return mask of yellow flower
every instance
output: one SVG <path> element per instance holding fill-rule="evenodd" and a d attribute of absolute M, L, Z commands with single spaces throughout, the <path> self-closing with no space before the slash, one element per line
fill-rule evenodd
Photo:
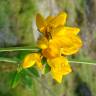
<path fill-rule="evenodd" d="M 61 83 L 63 75 L 67 75 L 68 74 L 72 71 L 68 63 L 68 61 L 66 57 L 60 56 L 61 57 L 57 57 L 53 59 L 48 59 L 48 63 L 51 68 L 51 72 L 54 79 L 58 81 L 60 83 Z"/>
<path fill-rule="evenodd" d="M 67 14 L 63 12 L 59 13 L 56 17 L 50 16 L 49 16 L 45 19 L 39 14 L 37 14 L 36 19 L 36 24 L 40 32 L 46 33 L 44 32 L 47 32 L 45 31 L 50 32 L 50 30 L 59 26 L 61 26 L 65 24 L 66 22 L 66 20 Z"/>
<path fill-rule="evenodd" d="M 32 66 L 36 63 L 38 67 L 42 70 L 43 66 L 41 63 L 41 57 L 45 57 L 46 58 L 48 63 L 51 68 L 51 73 L 54 79 L 58 81 L 60 83 L 61 83 L 63 75 L 66 75 L 72 71 L 69 64 L 67 59 L 67 55 L 71 55 L 76 53 L 77 52 L 78 52 L 82 45 L 82 42 L 78 35 L 78 34 L 80 30 L 79 28 L 73 27 L 68 27 L 64 26 L 66 22 L 67 14 L 63 12 L 60 13 L 56 16 L 48 16 L 45 20 L 39 13 L 36 18 L 36 22 L 38 29 L 41 33 L 43 33 L 39 38 L 37 44 L 38 47 L 42 49 L 42 50 L 41 54 L 35 53 L 29 54 L 29 55 L 25 57 L 23 64 L 23 68 L 27 68 Z"/>
<path fill-rule="evenodd" d="M 54 42 L 55 42 L 55 45 L 56 43 L 58 47 L 59 45 L 62 54 L 66 55 L 70 55 L 75 53 L 78 52 L 82 45 L 82 42 L 80 38 L 78 38 L 80 37 L 76 35 L 79 29 L 77 28 L 72 28 L 68 27 L 70 28 L 63 27 L 60 27 L 56 28 L 53 30 L 53 34 L 52 34 Z"/>
<path fill-rule="evenodd" d="M 34 53 L 30 54 L 28 54 L 25 58 L 22 65 L 24 69 L 25 68 L 28 68 L 34 65 L 35 63 L 39 69 L 42 69 L 43 67 L 41 63 L 41 59 L 40 54 Z"/>

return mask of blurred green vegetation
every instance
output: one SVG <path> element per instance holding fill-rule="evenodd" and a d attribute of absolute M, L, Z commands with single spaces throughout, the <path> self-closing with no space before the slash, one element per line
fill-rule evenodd
<path fill-rule="evenodd" d="M 81 31 L 79 35 L 80 35 L 83 41 L 83 47 L 80 52 L 76 55 L 74 55 L 70 58 L 76 59 L 83 60 L 86 58 L 95 60 L 96 58 L 96 18 L 95 20 L 96 14 L 96 1 L 94 0 L 0 0 L 0 47 L 21 46 L 26 46 L 24 45 L 30 46 L 34 46 L 35 44 L 33 33 L 34 32 L 36 31 L 35 23 L 35 17 L 38 12 L 46 16 L 50 14 L 54 14 L 59 12 L 60 11 L 66 11 L 68 14 L 68 20 L 67 25 L 70 26 L 77 26 L 81 28 Z M 25 73 L 21 73 L 21 77 L 19 83 L 15 88 L 11 88 L 10 84 L 11 80 L 14 76 L 16 69 L 18 65 L 10 63 L 8 63 L 0 62 L 0 96 L 95 96 L 96 92 L 96 66 L 92 65 L 82 64 L 71 64 L 72 68 L 73 68 L 73 72 L 67 76 L 64 77 L 62 84 L 57 84 L 52 78 L 49 73 L 46 76 L 34 77 L 34 73 L 36 75 L 35 76 L 39 74 L 40 75 L 39 73 L 35 73 L 34 72 L 34 67 L 32 73 L 33 75 L 31 75 L 25 71 L 23 72 Z M 4 57 L 19 58 L 21 61 L 28 52 L 21 51 L 23 52 L 11 52 L 13 53 L 8 52 L 4 52 L 0 53 L 0 57 L 2 56 Z"/>

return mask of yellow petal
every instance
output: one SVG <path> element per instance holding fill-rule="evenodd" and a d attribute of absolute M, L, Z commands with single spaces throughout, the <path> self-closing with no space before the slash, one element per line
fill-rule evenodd
<path fill-rule="evenodd" d="M 55 28 L 52 33 L 52 38 L 55 44 L 57 44 L 57 46 L 61 48 L 60 50 L 62 54 L 66 55 L 70 55 L 75 53 L 78 52 L 82 45 L 82 42 L 80 38 L 78 38 L 80 37 L 73 33 L 76 32 L 75 30 L 72 34 L 72 32 L 66 32 L 66 29 L 65 31 L 66 28 L 64 30 L 64 27 L 57 27 L 59 28 Z M 77 30 L 79 30 L 78 28 Z"/>
<path fill-rule="evenodd" d="M 36 60 L 36 64 L 38 68 L 38 69 L 42 70 L 43 68 L 43 64 L 42 66 L 41 60 L 37 61 Z"/>
<path fill-rule="evenodd" d="M 62 41 L 62 46 L 60 50 L 61 52 L 61 54 L 68 55 L 69 55 L 77 53 L 82 46 L 82 42 L 80 38 L 77 36 L 72 35 L 74 36 L 69 36 L 69 38 L 65 37 L 64 40 L 62 39 L 61 43 Z"/>
<path fill-rule="evenodd" d="M 48 16 L 46 19 L 47 24 L 51 22 L 52 21 L 54 17 L 52 16 Z"/>
<path fill-rule="evenodd" d="M 43 57 L 44 56 L 47 58 L 51 58 L 49 59 L 54 58 L 56 58 L 54 57 L 60 56 L 60 49 L 59 49 L 57 44 L 55 43 L 57 42 L 53 42 L 56 40 L 50 39 L 48 43 L 48 47 L 46 49 L 42 50 Z"/>
<path fill-rule="evenodd" d="M 58 38 L 56 42 L 58 46 L 59 48 L 60 46 L 60 53 L 65 55 L 69 55 L 74 54 L 79 51 L 79 50 L 82 46 L 82 42 L 78 36 L 70 36 L 72 37 L 68 37 L 62 38 L 61 36 L 59 40 Z M 57 42 L 58 41 L 60 42 Z"/>
<path fill-rule="evenodd" d="M 36 19 L 36 24 L 38 28 L 39 31 L 41 32 L 45 32 L 46 28 L 46 22 L 43 17 L 39 14 L 37 14 Z"/>
<path fill-rule="evenodd" d="M 50 23 L 50 26 L 54 27 L 54 28 L 65 24 L 66 22 L 67 14 L 64 12 L 59 13 Z"/>
<path fill-rule="evenodd" d="M 65 27 L 63 28 L 64 32 L 68 32 L 66 33 L 77 35 L 80 31 L 80 29 L 75 27 Z"/>
<path fill-rule="evenodd" d="M 55 71 L 53 70 L 55 69 L 51 69 L 51 73 L 54 79 L 59 83 L 63 82 L 62 81 L 63 75 L 62 74 Z"/>
<path fill-rule="evenodd" d="M 62 79 L 63 75 L 67 75 L 68 74 L 72 71 L 70 65 L 69 66 L 68 61 L 66 57 L 59 56 L 61 57 L 57 57 L 53 59 L 48 59 L 48 63 L 51 68 L 51 72 L 54 79 L 58 81 L 60 84 L 62 81 Z"/>
<path fill-rule="evenodd" d="M 28 54 L 25 58 L 22 65 L 23 68 L 27 68 L 32 67 L 35 63 L 39 66 L 38 67 L 42 66 L 39 64 L 41 59 L 40 60 L 40 55 L 36 53 L 31 53 L 33 54 Z"/>
<path fill-rule="evenodd" d="M 42 49 L 46 49 L 48 46 L 48 41 L 44 36 L 40 36 L 37 42 L 37 46 Z"/>
<path fill-rule="evenodd" d="M 54 46 L 50 46 L 52 47 L 49 47 L 43 50 L 42 51 L 43 56 L 47 58 L 51 58 L 49 59 L 57 57 L 59 54 L 59 50 Z"/>
<path fill-rule="evenodd" d="M 75 27 L 68 27 L 60 26 L 58 27 L 53 29 L 52 31 L 52 35 L 53 37 L 58 36 L 73 35 L 77 35 L 79 33 L 80 29 Z"/>

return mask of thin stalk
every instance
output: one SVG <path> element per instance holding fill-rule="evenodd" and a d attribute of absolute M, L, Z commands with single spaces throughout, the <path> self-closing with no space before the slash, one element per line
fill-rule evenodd
<path fill-rule="evenodd" d="M 42 50 L 40 48 L 36 48 L 26 47 L 12 47 L 10 48 L 0 48 L 0 52 L 4 52 L 17 51 L 30 51 L 34 53 L 36 52 L 40 52 Z"/>
<path fill-rule="evenodd" d="M 95 61 L 94 63 L 92 62 L 85 62 L 81 61 L 83 62 L 79 61 L 68 61 L 71 63 L 76 63 L 83 64 L 92 65 L 96 65 Z"/>
<path fill-rule="evenodd" d="M 7 58 L 1 57 L 0 56 L 0 61 L 3 62 L 14 63 L 18 63 L 18 60 L 14 59 Z"/>
<path fill-rule="evenodd" d="M 85 61 L 81 60 L 83 61 L 73 60 L 69 60 L 69 63 L 74 63 L 83 64 L 92 65 L 96 65 L 96 62 L 92 62 L 91 60 L 91 62 Z M 0 57 L 0 61 L 5 62 L 14 63 L 18 63 L 19 62 L 18 59 L 14 59 L 2 57 Z"/>

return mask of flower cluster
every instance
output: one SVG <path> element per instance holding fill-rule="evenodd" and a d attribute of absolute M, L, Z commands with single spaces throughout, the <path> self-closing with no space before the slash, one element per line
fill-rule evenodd
<path fill-rule="evenodd" d="M 49 16 L 45 19 L 39 14 L 37 14 L 36 19 L 36 24 L 38 28 L 39 32 L 41 32 L 42 33 L 39 38 L 37 42 L 37 46 L 42 49 L 41 53 L 32 53 L 27 55 L 24 60 L 23 65 L 22 63 L 23 68 L 27 68 L 32 67 L 35 63 L 39 69 L 42 70 L 43 70 L 44 66 L 41 62 L 41 61 L 43 57 L 46 58 L 47 62 L 51 69 L 50 71 L 52 75 L 53 78 L 60 83 L 61 83 L 63 75 L 67 75 L 68 74 L 72 71 L 70 66 L 68 62 L 67 56 L 70 55 L 71 55 L 79 51 L 80 47 L 82 46 L 82 42 L 78 35 L 78 34 L 80 30 L 79 28 L 71 27 L 67 27 L 65 26 L 67 15 L 65 12 L 61 12 L 56 16 Z"/>

